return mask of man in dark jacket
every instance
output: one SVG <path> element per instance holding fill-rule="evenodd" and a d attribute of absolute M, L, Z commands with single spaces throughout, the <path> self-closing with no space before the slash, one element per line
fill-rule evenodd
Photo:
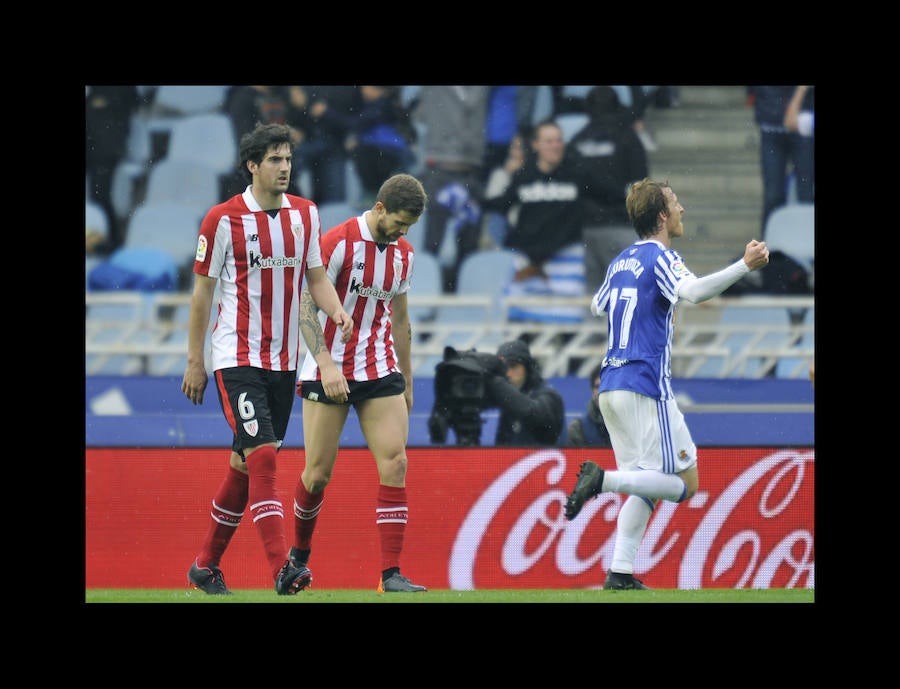
<path fill-rule="evenodd" d="M 625 206 L 625 196 L 630 183 L 649 177 L 648 160 L 644 145 L 633 127 L 633 121 L 621 106 L 615 90 L 609 86 L 601 85 L 592 87 L 585 99 L 585 107 L 590 121 L 569 141 L 569 148 L 579 155 L 576 157 L 595 192 L 584 197 L 584 222 L 582 236 L 585 247 L 585 277 L 588 291 L 596 290 L 603 282 L 609 263 L 624 249 L 635 241 L 635 232 L 629 220 Z"/>
<path fill-rule="evenodd" d="M 750 85 L 747 89 L 747 101 L 753 105 L 755 122 L 759 126 L 760 138 L 760 162 L 763 187 L 762 229 L 764 239 L 766 221 L 773 210 L 786 204 L 788 171 L 792 171 L 795 177 L 797 201 L 803 203 L 814 203 L 814 138 L 804 136 L 785 127 L 784 121 L 787 108 L 796 87 L 792 85 L 778 85 L 774 86 Z"/>
<path fill-rule="evenodd" d="M 549 446 L 556 445 L 563 427 L 565 414 L 563 399 L 559 392 L 548 385 L 541 376 L 538 364 L 531 355 L 528 345 L 524 341 L 517 340 L 503 343 L 496 352 L 505 376 L 495 370 L 485 373 L 485 384 L 486 392 L 493 404 L 501 410 L 495 441 L 497 446 Z"/>

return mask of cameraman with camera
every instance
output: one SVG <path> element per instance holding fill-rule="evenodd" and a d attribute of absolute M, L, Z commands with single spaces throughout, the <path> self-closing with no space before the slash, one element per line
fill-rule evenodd
<path fill-rule="evenodd" d="M 494 445 L 520 446 L 549 445 L 557 444 L 565 419 L 564 403 L 560 393 L 548 385 L 541 375 L 538 362 L 532 357 L 527 343 L 518 339 L 502 344 L 496 353 L 501 366 L 497 369 L 506 375 L 487 374 L 485 378 L 487 394 L 501 411 Z"/>
<path fill-rule="evenodd" d="M 437 365 L 435 380 L 435 405 L 428 423 L 432 442 L 444 443 L 449 427 L 455 431 L 458 445 L 479 445 L 482 423 L 480 411 L 495 407 L 501 410 L 495 441 L 497 446 L 551 446 L 557 444 L 564 423 L 565 411 L 561 395 L 544 381 L 526 342 L 515 340 L 502 344 L 495 355 L 472 351 L 456 352 L 451 346 L 445 349 L 444 361 Z"/>

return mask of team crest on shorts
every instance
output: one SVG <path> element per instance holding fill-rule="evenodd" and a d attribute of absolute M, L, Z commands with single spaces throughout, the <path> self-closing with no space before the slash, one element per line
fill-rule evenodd
<path fill-rule="evenodd" d="M 687 451 L 683 449 L 679 451 L 679 458 L 683 460 L 687 458 L 689 453 L 685 452 Z"/>
<path fill-rule="evenodd" d="M 254 437 L 257 435 L 259 427 L 258 424 L 258 420 L 254 419 L 243 423 L 243 427 L 245 431 L 249 436 Z"/>

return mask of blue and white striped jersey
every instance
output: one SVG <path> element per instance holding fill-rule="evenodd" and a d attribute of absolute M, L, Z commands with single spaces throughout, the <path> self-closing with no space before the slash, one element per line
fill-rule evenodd
<path fill-rule="evenodd" d="M 629 390 L 660 400 L 674 399 L 671 384 L 671 351 L 674 328 L 674 311 L 678 301 L 677 290 L 682 281 L 697 278 L 685 265 L 679 254 L 673 249 L 666 249 L 658 240 L 640 240 L 627 248 L 610 264 L 604 282 L 592 299 L 591 310 L 595 316 L 605 312 L 608 317 L 608 348 L 603 364 L 599 391 L 619 389 Z"/>

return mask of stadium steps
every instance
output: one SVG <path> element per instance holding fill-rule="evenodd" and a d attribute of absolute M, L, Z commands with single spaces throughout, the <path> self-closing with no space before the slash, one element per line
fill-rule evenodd
<path fill-rule="evenodd" d="M 675 245 L 695 274 L 702 275 L 718 269 L 740 256 L 747 241 L 761 235 L 762 184 L 759 163 L 759 133 L 753 118 L 753 109 L 746 104 L 746 86 L 679 86 L 679 106 L 671 108 L 649 108 L 646 120 L 647 126 L 658 146 L 657 150 L 648 154 L 650 174 L 654 179 L 669 181 L 685 209 L 685 237 Z"/>

